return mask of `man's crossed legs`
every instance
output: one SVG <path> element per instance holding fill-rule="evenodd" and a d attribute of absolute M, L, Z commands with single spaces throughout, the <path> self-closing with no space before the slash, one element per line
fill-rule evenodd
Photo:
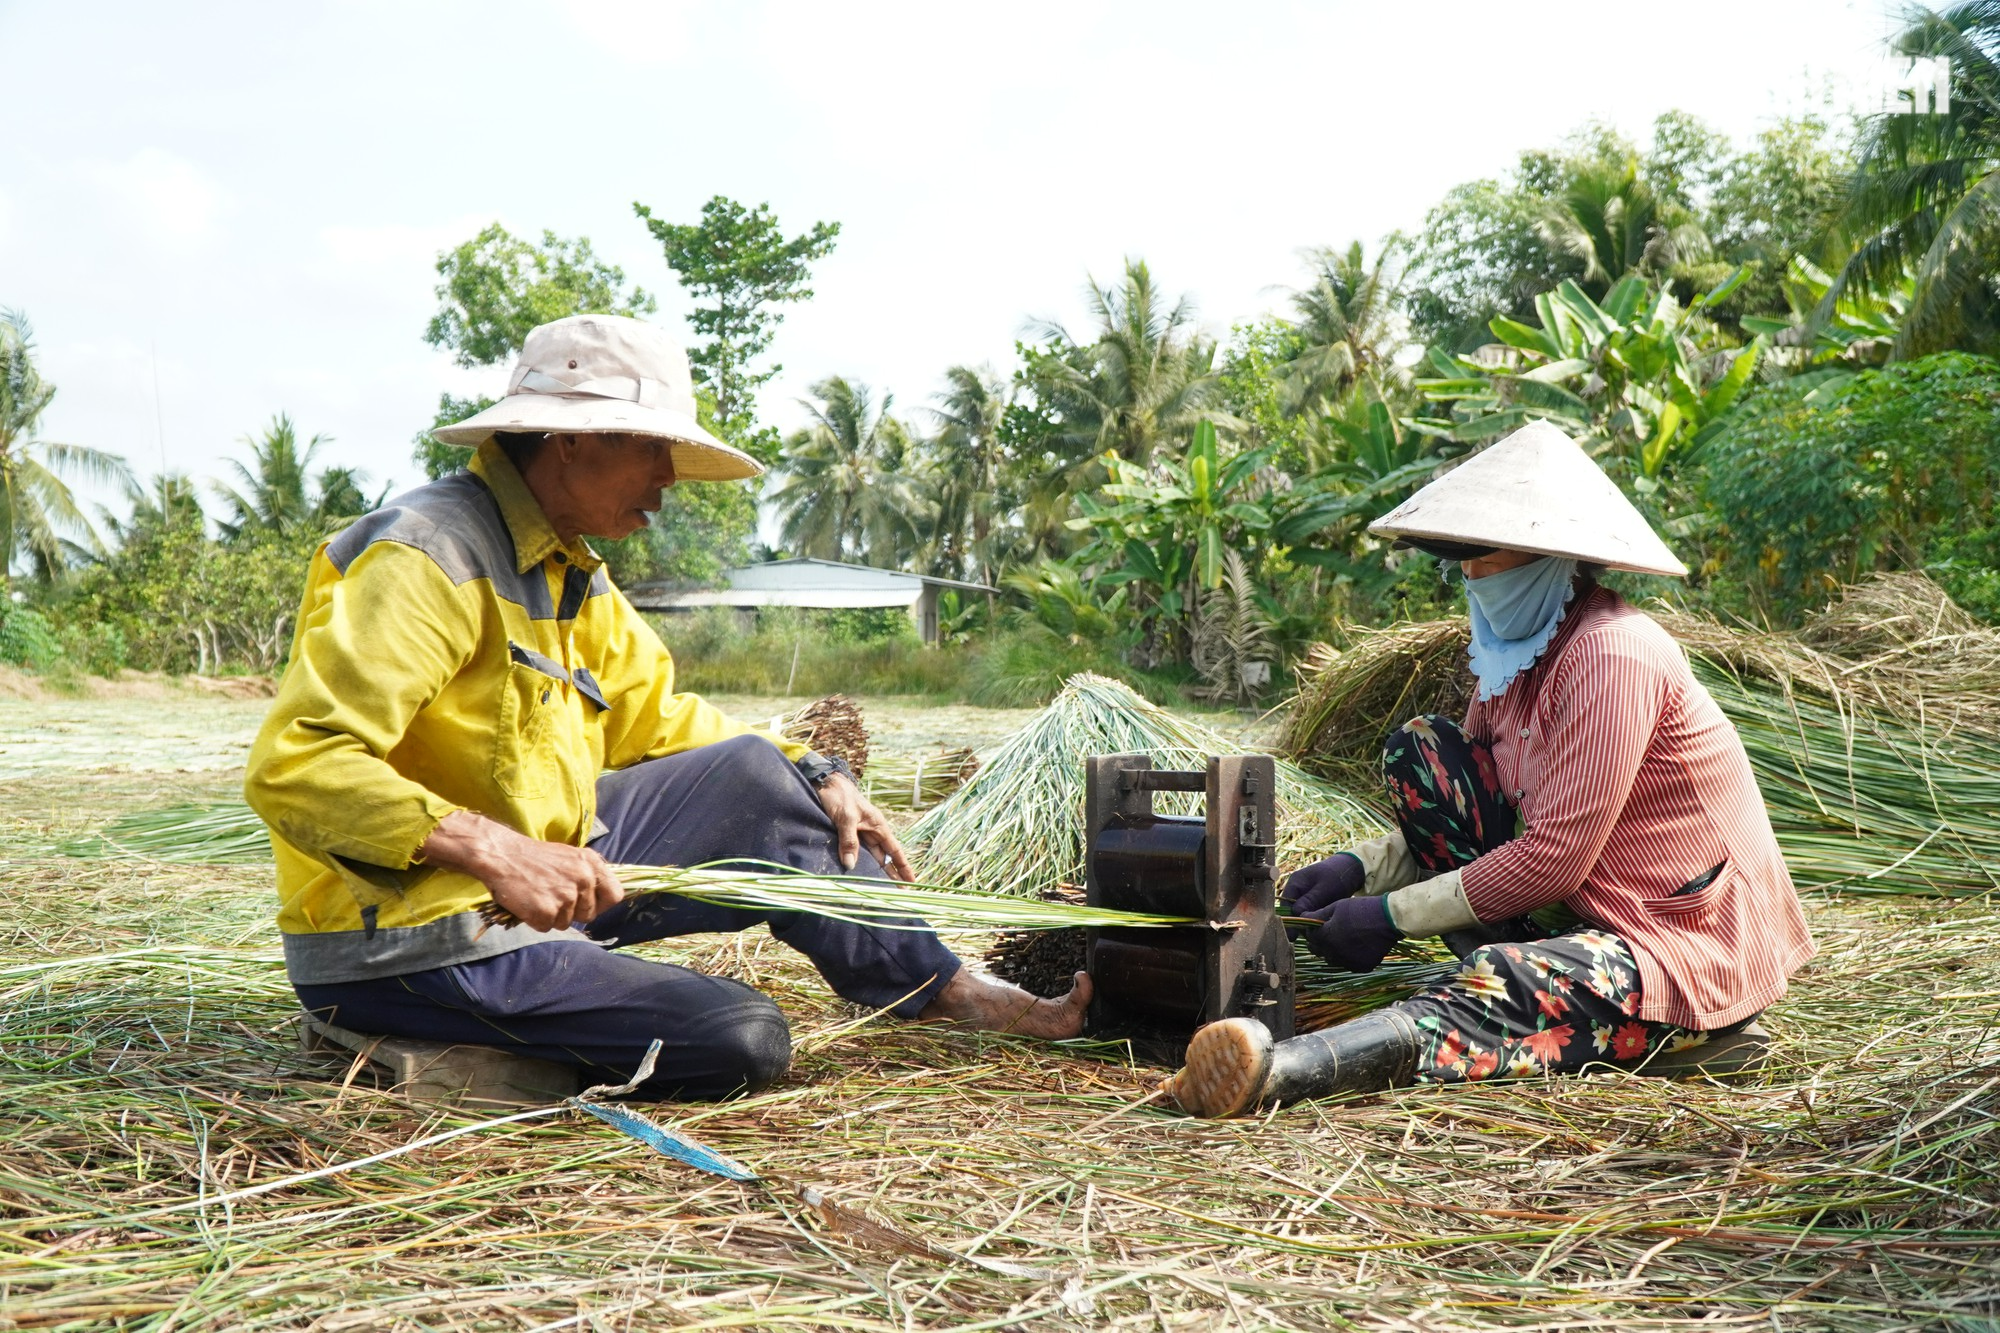
<path fill-rule="evenodd" d="M 645 1098 L 713 1098 L 766 1086 L 785 1072 L 790 1054 L 789 1025 L 773 1000 L 743 983 L 617 952 L 616 947 L 698 933 L 739 931 L 759 923 L 810 959 L 834 991 L 853 1002 L 909 1018 L 946 1018 L 1042 1036 L 1075 1035 L 1089 991 L 1083 985 L 1062 1001 L 1044 1001 L 970 970 L 920 921 L 864 926 L 814 914 L 730 908 L 663 893 L 627 899 L 588 924 L 585 940 L 550 941 L 474 962 L 366 981 L 295 987 L 306 1008 L 356 1031 L 428 1040 L 485 1045 L 578 1066 L 593 1080 L 618 1082 L 630 1077 L 653 1039 L 664 1044 L 656 1074 L 634 1094 Z M 833 826 L 810 785 L 771 743 L 760 737 L 744 736 L 607 774 L 598 782 L 598 814 L 609 830 L 590 845 L 612 863 L 675 865 L 770 862 L 810 874 L 884 877 L 880 864 L 865 848 L 852 872 L 839 865 Z"/>

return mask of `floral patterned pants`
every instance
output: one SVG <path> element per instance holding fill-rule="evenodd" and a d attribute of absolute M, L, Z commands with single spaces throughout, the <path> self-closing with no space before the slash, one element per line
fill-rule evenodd
<path fill-rule="evenodd" d="M 1706 1041 L 1706 1034 L 1635 1019 L 1640 1000 L 1638 968 L 1628 945 L 1615 934 L 1585 927 L 1550 936 L 1530 917 L 1445 936 L 1461 957 L 1460 971 L 1445 984 L 1399 1004 L 1415 1021 L 1422 1036 L 1418 1081 L 1440 1083 L 1577 1071 L 1589 1063 L 1635 1064 L 1657 1049 L 1679 1049 Z M 1385 749 L 1384 776 L 1401 829 L 1417 863 L 1431 875 L 1461 866 L 1517 835 L 1517 814 L 1501 787 L 1491 751 L 1444 717 L 1428 716 L 1412 720 L 1392 735 Z"/>

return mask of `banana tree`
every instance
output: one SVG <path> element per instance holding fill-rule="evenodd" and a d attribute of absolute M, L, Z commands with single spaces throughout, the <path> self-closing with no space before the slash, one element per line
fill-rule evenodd
<path fill-rule="evenodd" d="M 1882 293 L 1861 293 L 1850 287 L 1827 310 L 1826 299 L 1834 279 L 1803 256 L 1794 256 L 1780 285 L 1791 313 L 1788 318 L 1744 316 L 1742 327 L 1769 340 L 1774 359 L 1781 359 L 1793 371 L 1833 378 L 1858 367 L 1885 364 L 1893 348 L 1912 297 L 1914 280 L 1908 277 Z"/>
<path fill-rule="evenodd" d="M 1269 531 L 1272 521 L 1268 505 L 1255 502 L 1252 482 L 1269 461 L 1268 450 L 1256 449 L 1222 459 L 1213 423 L 1198 423 L 1186 454 L 1176 463 L 1150 469 L 1108 454 L 1103 459 L 1110 478 L 1097 495 L 1078 496 L 1079 517 L 1068 521 L 1072 529 L 1094 533 L 1079 559 L 1101 571 L 1097 581 L 1109 587 L 1131 586 L 1143 610 L 1174 621 L 1184 615 L 1198 592 L 1221 586 L 1225 551 Z"/>
<path fill-rule="evenodd" d="M 1437 465 L 1434 453 L 1406 461 L 1392 444 L 1365 456 L 1388 467 L 1379 477 L 1332 471 L 1299 483 L 1270 471 L 1269 451 L 1255 448 L 1223 459 L 1213 425 L 1201 423 L 1184 458 L 1162 470 L 1156 460 L 1153 471 L 1107 457 L 1110 480 L 1097 494 L 1077 497 L 1081 515 L 1069 525 L 1093 534 L 1077 560 L 1095 571 L 1099 587 L 1125 589 L 1157 646 L 1177 641 L 1178 629 L 1204 594 L 1223 586 L 1229 552 L 1237 552 L 1254 574 L 1266 555 L 1282 551 L 1292 562 L 1344 570 L 1353 531 L 1385 508 L 1384 496 L 1415 485 Z"/>
<path fill-rule="evenodd" d="M 1458 442 L 1484 442 L 1532 420 L 1549 420 L 1575 434 L 1596 456 L 1650 482 L 1699 456 L 1752 378 L 1766 345 L 1761 335 L 1740 349 L 1720 346 L 1706 312 L 1727 299 L 1745 279 L 1741 268 L 1683 308 L 1669 290 L 1656 291 L 1644 278 L 1631 274 L 1614 285 L 1600 304 L 1570 280 L 1535 299 L 1539 326 L 1500 317 L 1489 324 L 1498 341 L 1471 356 L 1453 356 L 1434 348 L 1428 357 L 1434 376 L 1417 381 L 1426 401 L 1445 412 L 1411 422 L 1417 429 Z"/>

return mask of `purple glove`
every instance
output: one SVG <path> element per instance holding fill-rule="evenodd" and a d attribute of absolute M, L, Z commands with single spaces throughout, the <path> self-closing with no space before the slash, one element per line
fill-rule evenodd
<path fill-rule="evenodd" d="M 1360 860 L 1350 853 L 1339 853 L 1298 869 L 1288 878 L 1283 891 L 1284 913 L 1293 916 L 1311 916 L 1323 920 L 1323 912 L 1337 902 L 1356 894 L 1365 884 L 1365 870 Z"/>
<path fill-rule="evenodd" d="M 1322 924 L 1307 935 L 1309 949 L 1336 967 L 1350 972 L 1363 973 L 1374 971 L 1404 935 L 1392 923 L 1385 898 L 1381 896 L 1346 897 L 1336 902 Z"/>

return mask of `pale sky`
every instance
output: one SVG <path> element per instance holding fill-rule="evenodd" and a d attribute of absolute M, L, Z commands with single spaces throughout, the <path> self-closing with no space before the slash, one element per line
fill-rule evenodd
<path fill-rule="evenodd" d="M 786 369 L 762 397 L 766 418 L 791 427 L 808 384 L 836 372 L 889 392 L 913 418 L 953 362 L 1007 364 L 1031 316 L 1080 322 L 1084 276 L 1113 277 L 1127 254 L 1146 258 L 1168 292 L 1191 294 L 1211 332 L 1277 307 L 1302 274 L 1298 249 L 1413 228 L 1451 184 L 1492 173 L 1595 116 L 1642 140 L 1656 114 L 1679 106 L 1742 138 L 1784 112 L 1878 98 L 1888 20 L 1880 0 L 1685 0 L 1673 8 L 1587 3 L 1283 3 L 711 4 L 596 0 L 538 3 L 39 4 L 0 0 L 0 67 L 7 71 L 10 131 L 0 137 L 0 304 L 27 311 L 58 394 L 43 433 L 206 477 L 278 410 L 335 441 L 321 456 L 402 486 L 419 479 L 408 448 L 443 390 L 500 392 L 505 371 L 462 372 L 420 338 L 435 303 L 435 256 L 496 218 L 521 235 L 582 235 L 662 301 L 657 320 L 678 332 L 686 303 L 630 204 L 689 221 L 712 194 L 771 204 L 791 232 L 821 218 L 843 224 L 838 250 L 815 271 L 816 301 L 790 309 L 774 350 Z"/>

